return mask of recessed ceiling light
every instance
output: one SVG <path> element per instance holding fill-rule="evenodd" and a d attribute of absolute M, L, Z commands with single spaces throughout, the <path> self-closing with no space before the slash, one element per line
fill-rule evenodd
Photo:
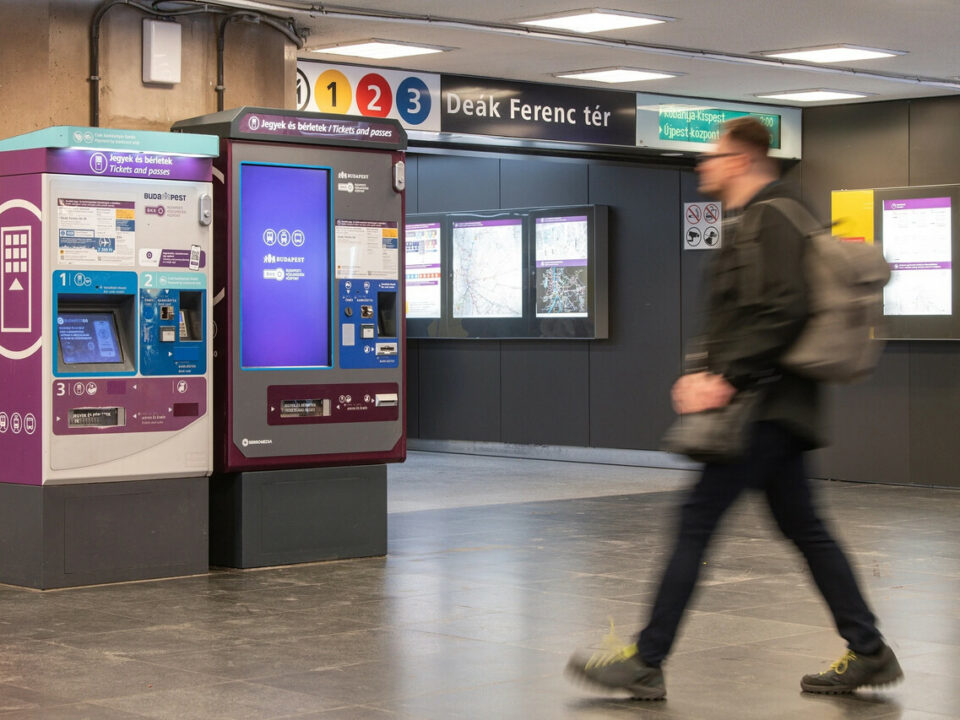
<path fill-rule="evenodd" d="M 542 17 L 520 21 L 521 24 L 565 30 L 581 33 L 590 33 L 629 28 L 675 21 L 672 17 L 635 13 L 627 11 L 601 9 L 597 8 L 564 12 Z"/>
<path fill-rule="evenodd" d="M 843 100 L 867 97 L 868 93 L 860 93 L 822 89 L 812 89 L 808 90 L 788 91 L 757 94 L 757 97 L 770 99 L 803 102 L 818 102 L 834 100 Z"/>
<path fill-rule="evenodd" d="M 376 59 L 387 59 L 443 52 L 452 49 L 443 47 L 418 45 L 409 43 L 371 39 L 357 42 L 346 43 L 331 47 L 311 49 L 310 52 Z"/>
<path fill-rule="evenodd" d="M 890 57 L 907 54 L 903 51 L 898 51 L 840 44 L 838 45 L 784 50 L 766 51 L 759 53 L 764 56 L 819 63 L 834 63 Z"/>
<path fill-rule="evenodd" d="M 679 76 L 681 73 L 672 73 L 620 67 L 622 68 L 607 68 L 559 73 L 554 76 L 560 78 L 586 80 L 608 83 L 622 83 L 661 79 L 667 79 Z"/>

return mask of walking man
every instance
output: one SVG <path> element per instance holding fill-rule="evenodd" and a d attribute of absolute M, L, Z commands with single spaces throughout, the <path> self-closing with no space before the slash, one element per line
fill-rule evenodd
<path fill-rule="evenodd" d="M 778 359 L 799 335 L 808 315 L 807 290 L 802 271 L 806 239 L 777 208 L 760 202 L 786 195 L 768 151 L 771 136 L 764 125 L 752 117 L 741 117 L 725 124 L 714 152 L 705 155 L 697 166 L 700 192 L 721 199 L 725 210 L 751 217 L 750 227 L 758 227 L 762 283 L 758 298 L 748 301 L 740 296 L 742 265 L 738 263 L 735 233 L 732 241 L 726 236 L 711 271 L 709 312 L 705 337 L 705 371 L 686 374 L 675 383 L 671 395 L 677 413 L 692 413 L 724 407 L 738 391 L 761 386 L 763 394 L 756 420 L 751 426 L 749 447 L 743 458 L 730 464 L 707 464 L 682 508 L 676 542 L 662 578 L 649 621 L 634 643 L 614 652 L 575 652 L 567 665 L 568 674 L 597 687 L 629 690 L 637 699 L 663 699 L 666 692 L 661 664 L 668 656 L 684 611 L 694 590 L 702 558 L 721 516 L 746 488 L 763 491 L 779 528 L 803 553 L 816 585 L 828 604 L 840 635 L 847 641 L 848 651 L 826 671 L 802 677 L 801 688 L 810 693 L 847 693 L 864 686 L 885 685 L 903 677 L 894 652 L 885 644 L 844 554 L 816 512 L 803 461 L 803 453 L 820 445 L 819 383 L 778 366 Z"/>

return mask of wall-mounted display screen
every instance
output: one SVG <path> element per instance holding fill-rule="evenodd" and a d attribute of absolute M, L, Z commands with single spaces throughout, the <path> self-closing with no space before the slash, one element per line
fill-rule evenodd
<path fill-rule="evenodd" d="M 410 223 L 406 225 L 405 247 L 406 255 L 405 277 L 406 283 L 406 316 L 410 318 L 440 318 L 442 311 L 442 299 L 441 276 L 442 270 L 441 231 L 441 221 Z"/>
<path fill-rule="evenodd" d="M 598 205 L 482 210 L 408 216 L 406 225 L 407 333 L 408 338 L 594 339 L 607 337 L 607 206 Z M 427 252 L 436 242 L 437 252 L 428 257 Z"/>
<path fill-rule="evenodd" d="M 457 220 L 452 223 L 452 282 L 453 302 L 452 313 L 454 318 L 523 318 L 523 222 L 520 217 L 468 220 Z"/>
<path fill-rule="evenodd" d="M 246 369 L 328 367 L 331 361 L 330 308 L 330 168 L 240 163 L 240 252 L 241 366 Z"/>
<path fill-rule="evenodd" d="M 69 365 L 122 364 L 124 360 L 118 334 L 115 316 L 112 312 L 62 312 L 57 315 L 57 325 L 58 341 L 63 363 Z"/>
<path fill-rule="evenodd" d="M 952 259 L 960 253 L 960 235 L 958 231 L 958 215 L 960 211 L 960 185 L 943 185 L 897 188 L 874 189 L 874 224 L 877 240 L 891 269 L 891 278 L 883 293 L 884 326 L 878 329 L 878 336 L 889 339 L 960 339 L 960 299 L 957 292 L 959 279 Z"/>
<path fill-rule="evenodd" d="M 891 280 L 884 290 L 884 315 L 950 315 L 952 311 L 952 234 L 951 197 L 930 197 L 925 198 L 883 200 L 882 205 L 882 233 L 884 254 L 891 267 Z"/>
<path fill-rule="evenodd" d="M 536 308 L 536 317 L 588 317 L 588 273 L 589 245 L 588 220 L 586 215 L 562 216 L 551 216 L 535 218 Z"/>

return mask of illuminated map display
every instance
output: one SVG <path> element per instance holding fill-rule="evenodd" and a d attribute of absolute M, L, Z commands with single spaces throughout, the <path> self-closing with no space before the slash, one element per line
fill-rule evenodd
<path fill-rule="evenodd" d="M 523 318 L 523 259 L 522 218 L 509 218 L 468 221 L 453 221 L 452 227 L 453 303 L 452 313 L 454 318 Z"/>
<path fill-rule="evenodd" d="M 884 290 L 884 315 L 950 315 L 952 311 L 952 214 L 950 197 L 919 198 L 883 201 L 882 218 L 882 231 L 884 255 L 891 267 L 891 280 Z"/>
<path fill-rule="evenodd" d="M 536 317 L 588 317 L 588 250 L 589 242 L 587 216 L 538 217 L 535 222 L 536 266 Z"/>
<path fill-rule="evenodd" d="M 441 223 L 411 223 L 406 226 L 405 246 L 406 312 L 406 318 L 440 318 L 442 313 L 441 258 Z"/>

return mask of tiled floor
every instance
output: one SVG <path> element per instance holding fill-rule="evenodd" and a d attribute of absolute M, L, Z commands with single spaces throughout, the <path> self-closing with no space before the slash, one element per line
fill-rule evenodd
<path fill-rule="evenodd" d="M 886 692 L 835 698 L 809 697 L 799 692 L 799 675 L 826 667 L 844 648 L 793 550 L 775 537 L 758 498 L 747 498 L 732 510 L 703 572 L 704 582 L 666 669 L 668 701 L 648 703 L 596 696 L 566 682 L 561 670 L 572 648 L 598 643 L 613 616 L 619 635 L 629 635 L 645 614 L 667 546 L 684 473 L 522 460 L 412 454 L 408 465 L 390 473 L 390 514 L 390 557 L 243 572 L 223 571 L 200 577 L 42 593 L 0 586 L 0 720 L 114 720 L 141 718 L 388 720 L 645 718 L 651 720 L 894 718 L 930 720 L 960 716 L 960 491 L 822 483 L 821 494 L 907 674 L 906 682 Z"/>

